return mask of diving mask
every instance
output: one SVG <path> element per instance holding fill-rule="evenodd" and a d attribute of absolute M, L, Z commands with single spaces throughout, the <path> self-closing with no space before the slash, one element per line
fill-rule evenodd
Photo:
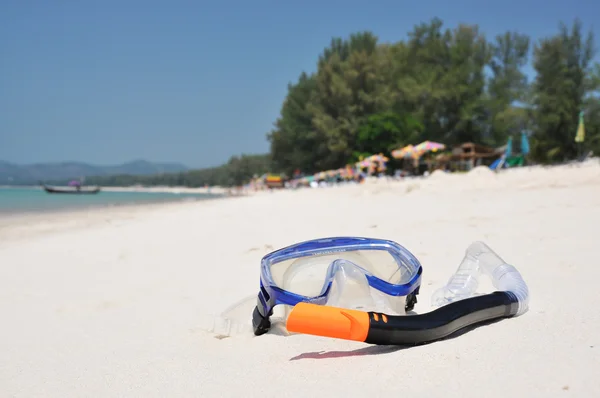
<path fill-rule="evenodd" d="M 356 237 L 333 237 L 302 242 L 273 252 L 265 256 L 261 261 L 260 288 L 252 319 L 254 334 L 258 336 L 267 332 L 271 326 L 270 317 L 275 306 L 283 305 L 287 315 L 294 306 L 300 303 L 334 306 L 363 311 L 377 311 L 400 315 L 413 309 L 421 281 L 422 265 L 407 249 L 392 241 L 379 239 Z"/>

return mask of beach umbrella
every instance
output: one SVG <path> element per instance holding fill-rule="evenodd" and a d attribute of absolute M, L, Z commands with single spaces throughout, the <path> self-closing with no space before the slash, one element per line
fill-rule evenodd
<path fill-rule="evenodd" d="M 578 143 L 583 143 L 585 139 L 585 134 L 584 117 L 584 113 L 582 110 L 579 115 L 579 121 L 577 131 L 575 138 L 575 142 Z"/>
<path fill-rule="evenodd" d="M 424 141 L 414 147 L 414 151 L 412 155 L 413 158 L 417 158 L 427 152 L 436 152 L 442 150 L 443 150 L 447 147 L 444 144 L 430 141 Z"/>
<path fill-rule="evenodd" d="M 360 168 L 367 167 L 372 163 L 367 159 L 365 159 L 355 163 L 355 166 Z"/>
<path fill-rule="evenodd" d="M 374 162 L 376 161 L 382 163 L 380 162 L 385 162 L 389 161 L 389 158 L 385 157 L 384 155 L 380 153 L 381 154 L 376 154 L 372 155 L 365 159 L 368 160 L 370 162 Z"/>
<path fill-rule="evenodd" d="M 521 134 L 521 152 L 524 156 L 525 155 L 529 154 L 530 150 L 529 141 L 527 136 L 523 131 Z"/>
<path fill-rule="evenodd" d="M 389 162 L 389 158 L 380 153 L 381 154 L 375 154 L 370 156 L 366 159 L 369 163 L 368 167 L 369 169 L 369 173 L 371 173 L 375 171 L 376 170 L 382 172 L 386 169 L 385 165 L 388 160 Z"/>
<path fill-rule="evenodd" d="M 414 145 L 410 144 L 406 146 L 405 147 L 394 150 L 391 153 L 393 158 L 398 159 L 404 158 L 410 156 L 411 156 L 414 151 Z"/>
<path fill-rule="evenodd" d="M 429 141 L 424 141 L 414 147 L 415 152 L 421 153 L 426 152 L 430 152 L 428 151 L 435 152 L 445 149 L 445 144 Z"/>

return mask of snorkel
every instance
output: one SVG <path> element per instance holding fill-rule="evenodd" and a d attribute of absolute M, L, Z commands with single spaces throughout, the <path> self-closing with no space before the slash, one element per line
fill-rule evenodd
<path fill-rule="evenodd" d="M 289 332 L 308 334 L 363 342 L 380 345 L 397 345 L 422 344 L 442 339 L 468 327 L 497 319 L 522 315 L 528 310 L 529 290 L 519 271 L 513 266 L 508 264 L 482 242 L 476 242 L 470 245 L 458 269 L 445 286 L 435 291 L 432 297 L 433 305 L 438 308 L 430 312 L 416 315 L 395 315 L 372 311 L 361 311 L 350 309 L 319 305 L 307 302 L 302 302 L 295 305 L 288 317 L 286 326 Z M 490 277 L 496 291 L 488 294 L 476 295 L 481 274 Z"/>

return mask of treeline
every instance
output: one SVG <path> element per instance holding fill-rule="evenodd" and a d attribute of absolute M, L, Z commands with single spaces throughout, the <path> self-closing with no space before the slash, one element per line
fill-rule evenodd
<path fill-rule="evenodd" d="M 226 164 L 217 167 L 194 170 L 185 172 L 164 174 L 145 176 L 125 175 L 121 175 L 90 177 L 86 177 L 85 184 L 90 185 L 115 186 L 130 186 L 138 184 L 148 186 L 185 186 L 190 187 L 217 186 L 229 187 L 242 185 L 250 180 L 255 175 L 261 175 L 272 170 L 271 159 L 271 155 L 249 155 L 233 156 Z"/>
<path fill-rule="evenodd" d="M 89 178 L 86 183 L 108 185 L 182 185 L 193 186 L 214 185 L 229 186 L 244 184 L 254 175 L 272 171 L 290 175 L 296 170 L 309 173 L 338 168 L 357 160 L 363 155 L 384 152 L 409 144 L 415 144 L 426 139 L 452 145 L 467 141 L 493 146 L 503 146 L 511 135 L 517 139 L 523 130 L 530 135 L 532 161 L 543 163 L 553 163 L 575 158 L 579 149 L 574 141 L 580 112 L 584 112 L 586 132 L 585 148 L 600 153 L 600 66 L 593 62 L 596 51 L 593 34 L 586 33 L 578 19 L 570 26 L 560 24 L 556 34 L 533 43 L 527 35 L 510 31 L 491 39 L 486 38 L 477 25 L 462 25 L 447 29 L 439 18 L 413 27 L 407 39 L 393 43 L 380 43 L 375 35 L 369 32 L 356 33 L 345 39 L 335 37 L 319 56 L 315 73 L 302 73 L 294 84 L 290 84 L 278 118 L 273 129 L 267 136 L 270 143 L 270 154 L 234 157 L 224 166 L 181 173 L 147 177 L 121 176 Z M 524 70 L 529 63 L 535 69 L 535 78 L 529 82 Z"/>
<path fill-rule="evenodd" d="M 409 144 L 415 144 L 426 139 L 452 145 L 467 141 L 494 146 L 504 145 L 510 135 L 517 138 L 523 130 L 531 134 L 531 155 L 534 161 L 549 163 L 575 158 L 578 149 L 574 140 L 580 110 L 585 114 L 587 148 L 600 150 L 600 101 L 597 94 L 600 84 L 600 66 L 592 63 L 596 52 L 592 33 L 585 33 L 580 22 L 576 21 L 570 26 L 561 24 L 556 34 L 533 43 L 527 35 L 509 31 L 488 41 L 477 25 L 460 25 L 454 28 L 444 28 L 442 21 L 436 18 L 414 27 L 405 40 L 394 43 L 379 43 L 377 37 L 370 32 L 356 33 L 347 39 L 335 38 L 319 57 L 317 72 L 310 74 L 302 73 L 296 83 L 290 85 L 274 130 L 268 135 L 274 165 L 280 170 L 290 172 L 298 168 L 306 172 L 338 168 L 356 159 L 362 154 L 384 152 Z M 524 68 L 530 60 L 536 73 L 534 81 L 528 81 Z"/>

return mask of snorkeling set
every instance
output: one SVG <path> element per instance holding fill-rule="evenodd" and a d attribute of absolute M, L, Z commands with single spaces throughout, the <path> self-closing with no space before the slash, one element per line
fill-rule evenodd
<path fill-rule="evenodd" d="M 483 242 L 475 242 L 469 246 L 458 269 L 445 285 L 434 292 L 432 298 L 433 312 L 410 315 L 416 303 L 421 284 L 423 268 L 417 258 L 403 246 L 389 240 L 355 237 L 333 237 L 307 241 L 280 249 L 266 255 L 261 261 L 260 290 L 252 316 L 253 332 L 257 336 L 267 333 L 271 327 L 271 317 L 276 306 L 285 308 L 286 329 L 290 332 L 350 340 L 380 345 L 401 345 L 426 343 L 445 338 L 461 330 L 487 321 L 521 315 L 527 311 L 529 299 L 528 287 L 515 267 L 506 263 Z M 490 277 L 496 291 L 488 294 L 476 294 L 481 274 Z"/>

